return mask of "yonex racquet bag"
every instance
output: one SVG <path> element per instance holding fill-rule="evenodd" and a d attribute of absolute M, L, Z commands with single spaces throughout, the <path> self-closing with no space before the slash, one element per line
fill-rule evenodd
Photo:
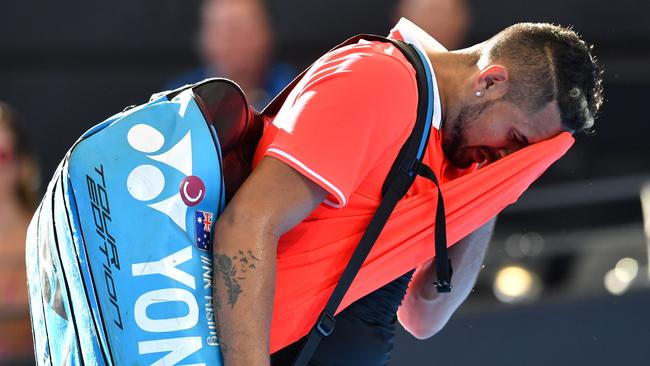
<path fill-rule="evenodd" d="M 148 103 L 117 114 L 89 130 L 75 143 L 57 169 L 29 228 L 26 251 L 30 301 L 37 361 L 39 365 L 221 365 L 212 300 L 212 256 L 211 251 L 212 225 L 224 207 L 226 198 L 225 180 L 221 170 L 223 156 L 245 145 L 245 140 L 258 140 L 259 129 L 253 129 L 253 111 L 249 110 L 242 91 L 232 82 L 222 79 L 211 79 L 191 88 L 155 97 Z"/>

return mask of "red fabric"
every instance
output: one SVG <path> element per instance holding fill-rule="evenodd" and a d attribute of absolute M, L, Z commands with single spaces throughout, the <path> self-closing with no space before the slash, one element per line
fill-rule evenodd
<path fill-rule="evenodd" d="M 266 155 L 280 160 L 296 169 L 331 193 L 330 198 L 293 229 L 280 238 L 278 245 L 276 289 L 271 330 L 271 352 L 275 352 L 304 336 L 314 324 L 381 199 L 380 191 L 390 166 L 414 124 L 417 96 L 414 69 L 390 43 L 364 42 L 340 49 L 322 57 L 293 91 L 274 120 L 267 125 L 255 157 L 255 165 Z M 460 171 L 444 160 L 438 131 L 433 129 L 424 159 L 441 181 L 446 210 L 448 244 L 452 245 L 479 227 L 519 197 L 531 183 L 571 146 L 573 138 L 567 133 L 528 147 L 484 168 Z M 399 203 L 338 310 L 434 257 L 433 237 L 437 191 L 430 181 L 419 177 L 405 197 Z"/>
<path fill-rule="evenodd" d="M 379 189 L 397 153 L 411 131 L 415 119 L 417 100 L 417 87 L 412 66 L 392 44 L 362 41 L 358 44 L 339 49 L 320 58 L 289 96 L 271 125 L 265 130 L 256 159 L 260 159 L 262 154 L 274 157 L 290 165 L 319 184 L 331 194 L 328 200 L 332 206 L 340 207 L 357 200 L 359 195 L 375 199 L 380 195 Z"/>

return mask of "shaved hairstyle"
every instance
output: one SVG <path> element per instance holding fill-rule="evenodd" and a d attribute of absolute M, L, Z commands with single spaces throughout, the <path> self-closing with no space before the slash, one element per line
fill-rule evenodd
<path fill-rule="evenodd" d="M 589 131 L 593 128 L 595 119 L 602 104 L 602 72 L 592 53 L 592 47 L 585 43 L 576 32 L 571 29 L 547 23 L 520 23 L 504 29 L 485 43 L 481 52 L 481 58 L 486 58 L 490 62 L 503 62 L 509 71 L 510 79 L 509 88 L 505 96 L 507 100 L 530 112 L 536 112 L 555 99 L 558 103 L 562 124 L 572 132 Z"/>

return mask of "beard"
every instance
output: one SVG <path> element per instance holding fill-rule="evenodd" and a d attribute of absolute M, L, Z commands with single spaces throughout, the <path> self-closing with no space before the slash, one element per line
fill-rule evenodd
<path fill-rule="evenodd" d="M 470 167 L 475 161 L 470 157 L 466 157 L 467 143 L 467 131 L 477 119 L 483 111 L 496 101 L 485 101 L 485 102 L 469 105 L 464 105 L 453 119 L 449 121 L 445 120 L 443 126 L 443 132 L 442 147 L 445 157 L 456 167 L 464 169 Z"/>

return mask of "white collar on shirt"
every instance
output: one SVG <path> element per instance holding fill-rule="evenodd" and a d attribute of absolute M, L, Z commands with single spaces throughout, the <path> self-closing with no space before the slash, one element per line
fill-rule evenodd
<path fill-rule="evenodd" d="M 443 51 L 447 50 L 437 41 L 425 31 L 412 22 L 407 19 L 402 17 L 394 28 L 398 30 L 404 41 L 410 43 L 417 48 L 423 55 L 427 55 L 426 49 L 423 45 L 424 42 L 430 49 L 432 47 Z M 433 81 L 434 93 L 434 112 L 432 124 L 437 130 L 440 130 L 442 114 L 440 95 L 434 70 L 432 65 L 428 57 L 426 57 L 426 61 L 430 69 Z"/>

